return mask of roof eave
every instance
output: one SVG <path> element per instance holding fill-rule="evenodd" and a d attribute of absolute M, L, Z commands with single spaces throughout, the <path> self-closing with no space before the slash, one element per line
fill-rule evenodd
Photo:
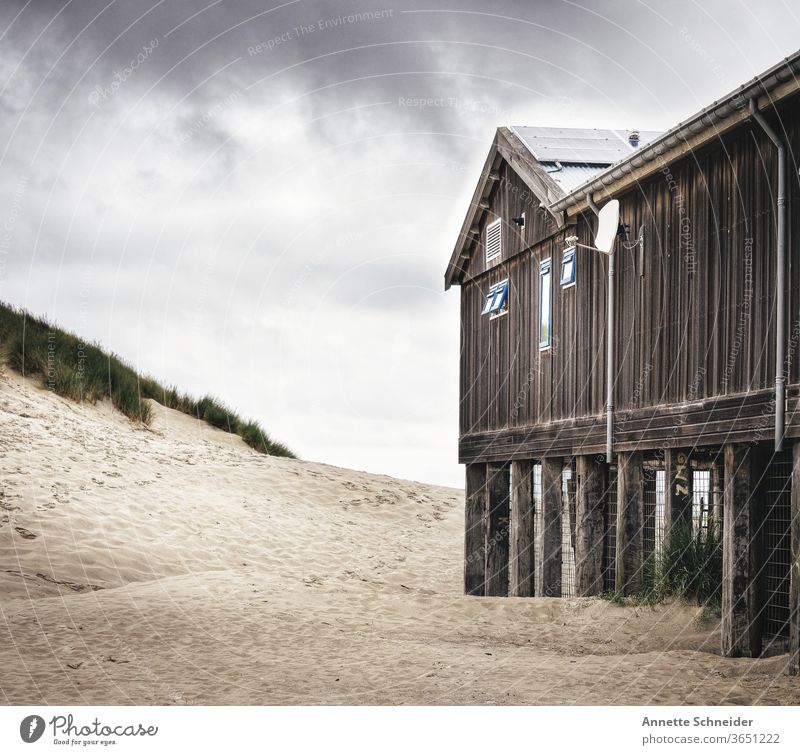
<path fill-rule="evenodd" d="M 675 151 L 696 149 L 750 118 L 747 103 L 752 97 L 758 100 L 759 108 L 770 105 L 800 90 L 800 50 L 779 63 L 675 127 L 624 159 L 609 167 L 590 180 L 577 187 L 549 207 L 553 213 L 577 214 L 587 208 L 586 196 L 602 190 L 608 199 L 630 184 L 656 171 L 662 163 L 669 163 L 669 158 Z"/>
<path fill-rule="evenodd" d="M 465 271 L 464 264 L 468 262 L 475 248 L 480 217 L 487 209 L 485 200 L 491 192 L 492 175 L 496 173 L 503 159 L 509 164 L 539 200 L 543 208 L 551 213 L 559 226 L 563 224 L 563 214 L 554 212 L 549 209 L 550 205 L 564 196 L 564 191 L 532 157 L 528 149 L 514 133 L 505 127 L 499 127 L 484 164 L 456 243 L 445 273 L 445 290 L 449 289 L 456 281 L 457 276 Z"/>

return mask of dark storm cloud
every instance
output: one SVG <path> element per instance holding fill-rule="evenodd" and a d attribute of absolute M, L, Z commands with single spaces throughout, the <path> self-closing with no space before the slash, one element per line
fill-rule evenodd
<path fill-rule="evenodd" d="M 3 295 L 109 346 L 164 379 L 196 392 L 215 391 L 308 457 L 424 479 L 457 482 L 453 445 L 457 431 L 458 294 L 442 292 L 442 273 L 496 125 L 518 124 L 666 128 L 792 51 L 800 25 L 791 7 L 779 2 L 759 4 L 757 13 L 743 3 L 495 2 L 277 1 L 271 8 L 255 0 L 76 0 L 61 2 L 0 3 L 0 230 L 0 279 Z"/>

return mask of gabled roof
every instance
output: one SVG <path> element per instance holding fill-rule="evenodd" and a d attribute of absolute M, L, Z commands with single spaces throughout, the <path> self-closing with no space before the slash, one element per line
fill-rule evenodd
<path fill-rule="evenodd" d="M 566 196 L 573 188 L 605 170 L 624 155 L 634 152 L 637 148 L 629 142 L 629 131 L 590 129 L 526 127 L 499 127 L 485 163 L 446 273 L 446 289 L 460 272 L 464 271 L 473 251 L 480 246 L 477 235 L 483 214 L 488 210 L 488 197 L 491 192 L 495 174 L 503 160 L 509 163 L 545 208 Z M 639 146 L 657 136 L 658 132 L 639 132 Z M 559 225 L 562 221 L 560 214 L 552 214 Z"/>
<path fill-rule="evenodd" d="M 503 160 L 508 163 L 545 207 L 565 196 L 564 192 L 540 165 L 516 134 L 504 127 L 499 127 L 497 131 L 483 167 L 445 274 L 445 289 L 449 288 L 456 277 L 464 272 L 475 247 L 479 245 L 478 235 L 482 218 L 488 210 L 488 199 L 494 184 L 498 177 L 497 172 Z"/>
<path fill-rule="evenodd" d="M 545 208 L 562 225 L 567 214 L 576 214 L 589 205 L 587 196 L 598 191 L 604 198 L 609 198 L 655 172 L 660 167 L 711 141 L 749 119 L 749 102 L 759 109 L 773 107 L 780 100 L 800 92 L 800 52 L 799 50 L 668 131 L 653 138 L 653 132 L 640 132 L 640 141 L 636 150 L 620 156 L 610 164 L 588 162 L 598 153 L 598 144 L 575 140 L 574 133 L 551 134 L 552 138 L 547 144 L 544 132 L 581 132 L 598 135 L 599 130 L 529 128 L 499 129 L 493 146 L 494 154 L 500 133 L 506 132 L 506 142 L 516 144 L 526 156 L 517 159 L 535 165 L 531 172 L 545 176 L 542 182 L 549 190 L 541 195 L 528 183 Z M 468 243 L 465 233 L 474 230 L 475 200 L 485 191 L 486 171 L 485 165 L 472 203 L 445 275 L 445 287 L 449 288 L 478 244 Z M 577 155 L 575 163 L 554 157 L 560 151 Z M 560 195 L 553 202 L 546 199 L 547 192 Z M 606 147 L 612 151 L 616 145 L 609 137 Z"/>

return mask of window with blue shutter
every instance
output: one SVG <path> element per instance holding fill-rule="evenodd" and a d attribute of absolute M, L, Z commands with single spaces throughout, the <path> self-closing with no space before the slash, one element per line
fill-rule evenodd
<path fill-rule="evenodd" d="M 561 276 L 560 283 L 562 288 L 567 288 L 576 284 L 576 264 L 575 257 L 576 247 L 570 247 L 565 249 L 562 255 L 561 270 Z"/>
<path fill-rule="evenodd" d="M 508 280 L 506 279 L 491 287 L 487 293 L 484 305 L 481 314 L 485 315 L 489 314 L 492 317 L 500 316 L 508 311 L 507 303 L 508 289 Z"/>

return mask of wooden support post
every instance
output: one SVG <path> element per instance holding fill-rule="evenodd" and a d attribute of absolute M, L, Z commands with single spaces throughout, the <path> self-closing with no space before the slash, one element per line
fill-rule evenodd
<path fill-rule="evenodd" d="M 485 517 L 487 505 L 487 466 L 484 462 L 466 465 L 465 539 L 464 591 L 469 595 L 483 595 L 485 590 L 484 584 L 485 572 Z"/>
<path fill-rule="evenodd" d="M 753 468 L 754 453 L 747 444 L 726 444 L 725 449 L 725 474 L 723 532 L 723 576 L 721 629 L 722 633 L 722 654 L 728 657 L 756 657 L 760 652 L 760 629 L 757 619 L 759 613 L 757 603 L 757 577 L 759 566 L 756 562 L 757 551 L 755 509 L 755 482 L 757 478 Z"/>
<path fill-rule="evenodd" d="M 710 522 L 709 531 L 713 533 L 717 538 L 721 538 L 723 526 L 723 507 L 724 485 L 724 467 L 715 459 L 711 471 L 711 493 Z"/>
<path fill-rule="evenodd" d="M 618 453 L 617 488 L 616 572 L 616 591 L 624 595 L 636 594 L 640 584 L 642 567 L 642 525 L 643 495 L 642 452 L 636 451 Z"/>
<path fill-rule="evenodd" d="M 796 442 L 793 447 L 793 461 L 791 487 L 791 509 L 790 532 L 791 549 L 790 578 L 789 663 L 788 670 L 790 675 L 800 675 L 800 442 Z"/>
<path fill-rule="evenodd" d="M 534 462 L 530 460 L 512 461 L 511 471 L 512 491 L 509 554 L 509 595 L 519 597 L 531 597 L 534 593 L 534 541 L 535 533 L 533 483 L 533 470 Z"/>
<path fill-rule="evenodd" d="M 541 501 L 542 511 L 541 556 L 536 595 L 546 597 L 560 597 L 562 580 L 562 499 L 561 476 L 563 462 L 562 458 L 544 458 L 541 462 Z"/>
<path fill-rule="evenodd" d="M 486 547 L 485 596 L 508 596 L 510 485 L 510 465 L 490 463 L 487 470 L 487 487 L 488 499 L 486 533 Z"/>
<path fill-rule="evenodd" d="M 603 577 L 604 519 L 606 478 L 605 465 L 594 456 L 578 456 L 576 465 L 577 477 L 576 504 L 575 573 L 575 595 L 580 596 L 600 595 L 603 591 Z"/>
<path fill-rule="evenodd" d="M 670 530 L 675 524 L 683 524 L 691 528 L 692 520 L 692 473 L 690 463 L 690 451 L 685 449 L 673 449 L 667 448 L 665 452 L 664 462 L 665 466 L 665 508 L 664 515 L 665 533 L 667 537 Z"/>

